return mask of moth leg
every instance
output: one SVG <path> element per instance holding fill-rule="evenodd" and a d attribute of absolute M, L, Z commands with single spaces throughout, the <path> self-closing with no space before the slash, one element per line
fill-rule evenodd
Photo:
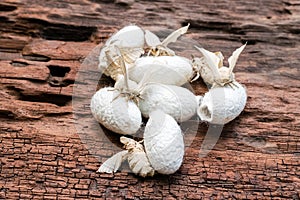
<path fill-rule="evenodd" d="M 138 100 L 134 99 L 133 100 L 136 105 L 140 105 L 139 104 Z"/>
<path fill-rule="evenodd" d="M 232 83 L 228 83 L 229 86 L 234 90 L 235 90 L 235 88 L 233 84 Z"/>
<path fill-rule="evenodd" d="M 238 85 L 233 82 L 229 82 L 228 84 L 234 91 L 236 87 L 238 89 L 239 88 Z"/>
<path fill-rule="evenodd" d="M 117 98 L 121 96 L 122 93 L 120 92 L 119 94 L 112 99 L 111 103 L 117 99 Z M 119 89 L 115 88 L 111 89 L 108 89 L 108 91 L 121 91 Z"/>
<path fill-rule="evenodd" d="M 158 49 L 156 48 L 157 51 L 155 53 L 155 57 L 159 56 L 160 54 L 160 49 Z"/>
<path fill-rule="evenodd" d="M 144 142 L 144 139 L 140 141 L 137 143 L 141 143 L 140 144 Z"/>
<path fill-rule="evenodd" d="M 112 89 L 108 89 L 107 91 L 115 91 L 119 89 L 114 88 Z"/>
<path fill-rule="evenodd" d="M 221 85 L 219 83 L 215 82 L 214 82 L 211 87 L 211 89 L 212 89 L 218 86 L 219 85 Z"/>
<path fill-rule="evenodd" d="M 191 79 L 190 82 L 194 82 L 195 81 L 200 77 L 200 73 L 199 72 L 195 72 L 197 73 L 192 77 L 189 79 Z"/>
<path fill-rule="evenodd" d="M 232 86 L 233 84 L 236 88 L 240 88 L 239 87 L 236 83 L 232 82 Z"/>
<path fill-rule="evenodd" d="M 129 107 L 129 100 L 130 99 L 126 98 L 126 102 L 127 110 Z"/>
<path fill-rule="evenodd" d="M 115 97 L 112 99 L 111 103 L 117 99 L 117 98 L 121 96 L 121 93 L 119 94 Z"/>

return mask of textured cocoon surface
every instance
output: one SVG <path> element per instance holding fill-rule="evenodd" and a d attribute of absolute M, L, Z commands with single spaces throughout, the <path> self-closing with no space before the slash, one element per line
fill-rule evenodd
<path fill-rule="evenodd" d="M 237 82 L 233 83 L 238 86 L 233 88 L 228 85 L 221 87 L 216 87 L 209 90 L 204 96 L 197 111 L 197 113 L 201 120 L 209 122 L 213 124 L 225 124 L 231 121 L 239 115 L 245 107 L 247 99 L 247 96 L 245 88 Z"/>
<path fill-rule="evenodd" d="M 139 109 L 136 104 L 131 101 L 127 101 L 125 97 L 120 96 L 114 100 L 115 97 L 119 95 L 119 91 L 109 91 L 115 89 L 111 87 L 107 87 L 101 89 L 94 94 L 91 101 L 91 109 L 92 113 L 96 120 L 108 129 L 114 132 L 121 134 L 128 134 L 130 135 L 135 134 L 138 129 L 139 129 L 142 122 L 141 113 Z"/>
<path fill-rule="evenodd" d="M 167 114 L 171 115 L 176 121 L 181 122 L 189 120 L 196 113 L 197 107 L 197 101 L 195 96 L 192 92 L 185 88 L 177 86 L 172 85 L 154 84 L 150 84 L 145 87 L 141 95 L 142 99 L 139 102 L 139 107 L 144 117 L 148 117 L 151 112 L 157 109 L 164 111 Z"/>
<path fill-rule="evenodd" d="M 144 135 L 144 140 L 145 150 L 152 167 L 158 172 L 162 174 L 171 174 L 177 171 L 181 166 L 184 154 L 184 142 L 182 133 L 180 128 L 176 121 L 170 116 L 161 111 L 158 110 L 151 112 L 150 117 L 146 125 Z"/>
<path fill-rule="evenodd" d="M 152 56 L 146 56 L 148 57 L 143 57 L 136 59 L 135 66 L 129 69 L 129 75 L 130 79 L 135 81 L 140 82 L 143 77 L 145 73 L 153 73 L 149 77 L 148 82 L 154 82 L 172 85 L 176 85 L 180 86 L 189 81 L 193 74 L 193 71 L 191 63 L 188 59 L 178 56 L 160 56 L 156 57 Z"/>

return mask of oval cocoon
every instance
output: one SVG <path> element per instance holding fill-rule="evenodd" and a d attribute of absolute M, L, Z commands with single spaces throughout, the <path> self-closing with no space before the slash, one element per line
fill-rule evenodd
<path fill-rule="evenodd" d="M 101 89 L 94 94 L 91 100 L 91 111 L 96 120 L 108 129 L 114 132 L 121 134 L 125 134 L 130 135 L 135 134 L 140 127 L 142 120 L 141 113 L 139 109 L 136 104 L 131 101 L 127 101 L 126 98 L 121 96 L 117 97 L 120 93 L 117 91 L 111 91 L 115 89 L 111 87 L 107 87 Z M 113 98 L 118 97 L 115 99 Z"/>
<path fill-rule="evenodd" d="M 141 99 L 139 102 L 139 107 L 144 117 L 149 117 L 150 112 L 157 110 L 157 109 L 161 110 L 167 114 L 171 115 L 176 121 L 181 122 L 189 120 L 196 112 L 197 108 L 197 101 L 195 96 L 192 92 L 185 88 L 173 85 L 153 84 L 148 84 L 143 90 L 141 94 Z"/>
<path fill-rule="evenodd" d="M 172 85 L 176 85 L 180 86 L 189 81 L 193 74 L 193 70 L 191 62 L 187 59 L 183 57 L 177 56 L 160 56 L 156 57 L 152 56 L 148 56 L 146 57 L 142 57 L 137 59 L 134 66 L 129 69 L 129 75 L 130 79 L 135 81 L 140 82 L 143 77 L 145 73 L 152 73 L 148 80 L 150 82 L 155 82 L 159 83 Z"/>
<path fill-rule="evenodd" d="M 204 96 L 197 111 L 197 113 L 201 120 L 209 122 L 213 124 L 225 124 L 231 121 L 235 118 L 241 113 L 244 108 L 246 104 L 247 98 L 246 90 L 242 85 L 235 81 L 234 83 L 237 87 L 232 88 L 227 85 L 223 87 L 216 87 L 209 90 Z"/>
<path fill-rule="evenodd" d="M 176 121 L 169 115 L 159 110 L 150 113 L 150 117 L 146 125 L 144 135 L 144 144 L 146 153 L 150 163 L 153 168 L 158 172 L 162 174 L 171 174 L 177 171 L 181 166 L 184 154 L 184 142 L 182 133 L 180 128 Z"/>

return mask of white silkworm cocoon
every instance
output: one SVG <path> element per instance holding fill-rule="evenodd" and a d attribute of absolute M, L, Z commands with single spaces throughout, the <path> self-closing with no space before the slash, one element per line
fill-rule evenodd
<path fill-rule="evenodd" d="M 139 103 L 139 107 L 144 117 L 148 117 L 151 112 L 158 109 L 163 111 L 167 114 L 171 115 L 176 121 L 181 122 L 186 121 L 196 114 L 197 106 L 197 101 L 195 96 L 192 92 L 185 88 L 173 85 L 153 84 L 149 84 L 144 87 L 141 93 Z"/>
<path fill-rule="evenodd" d="M 140 127 L 142 122 L 141 112 L 137 106 L 133 101 L 129 100 L 121 95 L 119 91 L 114 88 L 110 87 L 106 87 L 101 89 L 94 94 L 91 100 L 91 111 L 95 119 L 104 126 L 108 129 L 116 133 L 130 135 L 135 134 Z"/>
<path fill-rule="evenodd" d="M 175 85 L 181 86 L 182 85 L 189 81 L 193 74 L 193 68 L 191 62 L 187 59 L 183 57 L 177 56 L 160 56 L 156 57 L 152 56 L 148 56 L 146 57 L 142 57 L 137 59 L 134 66 L 128 69 L 130 79 L 135 81 L 140 82 L 143 77 L 145 73 L 153 73 L 149 77 L 147 81 L 150 82 L 155 82 L 164 84 Z"/>
<path fill-rule="evenodd" d="M 152 167 L 158 172 L 162 174 L 171 174 L 176 172 L 180 167 L 182 163 L 184 154 L 184 142 L 182 133 L 180 128 L 174 118 L 160 110 L 155 111 L 150 113 L 150 118 L 146 125 L 144 135 L 144 142 L 145 150 Z"/>
<path fill-rule="evenodd" d="M 231 121 L 237 117 L 243 110 L 246 104 L 247 98 L 246 90 L 242 85 L 235 81 L 234 83 L 235 87 L 233 88 L 228 85 L 222 87 L 220 86 L 214 87 L 209 90 L 200 101 L 200 105 L 197 110 L 197 113 L 201 120 L 206 121 L 213 124 L 225 124 Z"/>

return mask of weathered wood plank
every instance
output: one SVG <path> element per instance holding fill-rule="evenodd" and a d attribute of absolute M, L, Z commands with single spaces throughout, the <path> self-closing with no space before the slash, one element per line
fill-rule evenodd
<path fill-rule="evenodd" d="M 300 183 L 300 83 L 299 79 L 300 51 L 300 3 L 294 0 L 234 1 L 217 0 L 195 1 L 168 0 L 164 1 L 145 1 L 119 0 L 115 2 L 95 0 L 31 1 L 3 0 L 0 4 L 0 182 L 0 198 L 11 199 L 53 198 L 64 199 L 89 199 L 93 198 L 122 199 L 217 199 L 299 199 Z M 90 90 L 84 90 L 82 94 L 77 94 L 76 98 L 85 97 L 76 115 L 73 115 L 72 97 L 76 76 L 80 70 L 80 65 L 93 49 L 104 41 L 116 30 L 131 22 L 155 31 L 164 28 L 175 29 L 190 22 L 191 28 L 186 36 L 187 41 L 194 40 L 211 51 L 221 50 L 226 57 L 244 42 L 248 40 L 248 45 L 241 57 L 235 70 L 237 79 L 247 87 L 249 97 L 245 110 L 239 118 L 224 127 L 221 137 L 212 151 L 204 158 L 199 158 L 199 151 L 208 126 L 200 123 L 196 135 L 189 130 L 186 135 L 187 146 L 183 165 L 176 174 L 169 176 L 158 175 L 153 178 L 142 179 L 127 172 L 119 172 L 113 175 L 95 173 L 100 164 L 119 149 L 116 135 L 110 136 L 108 132 L 99 136 L 99 126 L 90 115 L 88 98 L 96 88 L 98 84 L 96 67 L 85 75 L 87 83 L 91 85 Z M 196 94 L 203 94 L 206 90 L 205 86 L 200 80 L 192 84 Z M 109 78 L 102 77 L 99 86 L 113 84 Z M 187 48 L 192 48 L 192 44 L 188 44 Z M 111 141 L 117 145 L 111 145 Z"/>

